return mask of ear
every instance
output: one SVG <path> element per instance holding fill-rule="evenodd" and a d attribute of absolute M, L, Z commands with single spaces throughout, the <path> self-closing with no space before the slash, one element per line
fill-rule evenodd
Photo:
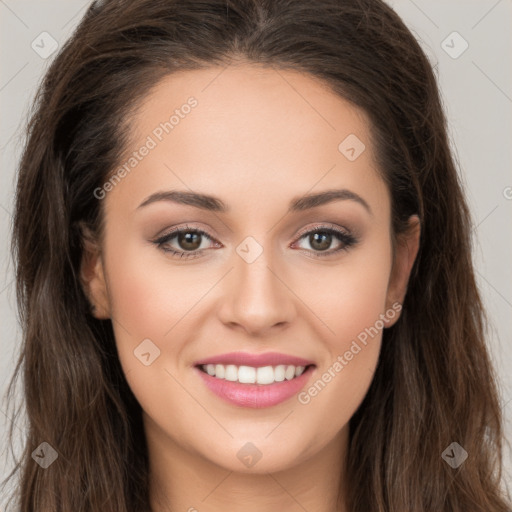
<path fill-rule="evenodd" d="M 406 231 L 397 236 L 393 265 L 388 286 L 386 301 L 388 310 L 390 307 L 395 311 L 397 310 L 391 306 L 397 303 L 403 304 L 406 295 L 410 274 L 419 249 L 421 227 L 418 215 L 412 215 L 409 219 L 409 224 Z M 399 319 L 400 313 L 396 314 L 386 322 L 386 328 L 391 326 Z"/>
<path fill-rule="evenodd" d="M 83 249 L 80 272 L 80 280 L 85 294 L 88 298 L 91 305 L 91 314 L 98 319 L 108 319 L 111 317 L 110 310 L 110 302 L 108 294 L 103 264 L 100 244 L 90 229 L 85 224 L 81 223 L 80 227 L 82 235 Z"/>

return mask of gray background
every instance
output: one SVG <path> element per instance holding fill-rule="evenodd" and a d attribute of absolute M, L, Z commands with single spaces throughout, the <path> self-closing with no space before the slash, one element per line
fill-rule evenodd
<path fill-rule="evenodd" d="M 511 162 L 512 108 L 511 65 L 512 41 L 511 34 L 512 0 L 389 0 L 391 4 L 420 41 L 436 70 L 447 115 L 452 143 L 473 214 L 474 224 L 474 255 L 479 285 L 492 322 L 492 330 L 489 342 L 492 356 L 499 373 L 502 405 L 507 420 L 506 431 L 512 441 L 512 351 L 511 336 L 512 294 L 511 262 L 512 246 L 512 185 Z M 20 336 L 15 310 L 15 295 L 12 264 L 9 253 L 10 229 L 15 171 L 22 144 L 22 136 L 29 104 L 52 56 L 43 59 L 32 47 L 32 41 L 41 41 L 41 33 L 47 32 L 61 45 L 71 34 L 90 2 L 75 0 L 46 1 L 0 0 L 0 101 L 1 105 L 0 128 L 1 165 L 0 182 L 0 282 L 1 353 L 0 364 L 0 439 L 5 440 L 8 418 L 12 415 L 3 398 L 14 367 Z M 0 455 L 0 478 L 4 479 L 12 465 L 12 458 L 3 440 Z M 507 482 L 512 482 L 511 449 L 506 447 Z M 23 436 L 24 422 L 22 416 L 17 422 L 16 433 Z M 50 48 L 47 38 L 45 48 Z M 16 448 L 19 454 L 19 439 Z"/>

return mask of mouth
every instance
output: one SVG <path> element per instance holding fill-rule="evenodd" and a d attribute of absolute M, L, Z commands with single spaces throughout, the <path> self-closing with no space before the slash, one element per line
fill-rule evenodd
<path fill-rule="evenodd" d="M 238 407 L 255 409 L 272 407 L 285 402 L 295 396 L 305 387 L 312 377 L 316 369 L 316 364 L 300 365 L 283 365 L 254 367 L 243 365 L 239 366 L 231 364 L 209 364 L 196 365 L 194 369 L 202 382 L 211 393 L 225 402 Z"/>
<path fill-rule="evenodd" d="M 290 365 L 262 366 L 258 367 L 242 365 L 239 366 L 231 364 L 226 365 L 222 364 L 203 364 L 196 366 L 200 371 L 218 380 L 224 380 L 241 384 L 255 384 L 261 386 L 268 386 L 276 383 L 294 380 L 302 375 L 311 368 L 315 366 L 313 363 L 305 366 L 297 365 Z"/>

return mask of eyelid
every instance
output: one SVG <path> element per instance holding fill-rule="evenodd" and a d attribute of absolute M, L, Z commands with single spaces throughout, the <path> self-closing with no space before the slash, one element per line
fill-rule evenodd
<path fill-rule="evenodd" d="M 352 233 L 347 229 L 328 222 L 324 223 L 320 222 L 306 228 L 301 229 L 296 236 L 296 239 L 299 239 L 306 234 L 311 233 L 309 232 L 325 229 L 331 229 L 337 232 L 348 236 Z"/>
<path fill-rule="evenodd" d="M 299 248 L 298 250 L 303 253 L 308 257 L 313 258 L 326 258 L 338 256 L 342 252 L 347 251 L 356 246 L 357 246 L 360 241 L 359 235 L 353 233 L 349 230 L 331 223 L 318 223 L 301 230 L 292 244 L 293 246 L 306 236 L 312 233 L 317 233 L 326 232 L 338 238 L 342 245 L 336 249 L 332 249 L 325 251 L 316 251 L 306 250 Z"/>
<path fill-rule="evenodd" d="M 177 234 L 181 232 L 189 232 L 189 231 L 198 233 L 215 242 L 220 243 L 210 233 L 203 229 L 195 226 L 191 226 L 187 225 L 174 227 L 168 230 L 164 231 L 164 233 L 150 240 L 155 243 L 163 242 L 172 235 Z"/>
<path fill-rule="evenodd" d="M 325 253 L 314 251 L 309 251 L 302 249 L 298 249 L 302 252 L 307 253 L 312 253 L 316 257 L 325 257 L 332 256 L 343 250 L 347 250 L 352 246 L 356 245 L 359 241 L 357 234 L 352 234 L 350 230 L 331 223 L 324 223 L 315 224 L 302 229 L 295 235 L 294 240 L 291 245 L 292 246 L 301 240 L 306 235 L 316 232 L 326 231 L 338 234 L 341 239 L 343 246 L 338 249 L 325 251 Z M 193 258 L 201 256 L 208 249 L 201 249 L 193 251 L 186 251 L 171 249 L 163 249 L 161 246 L 168 242 L 169 239 L 182 232 L 194 232 L 200 234 L 210 240 L 218 246 L 222 244 L 206 231 L 201 228 L 187 225 L 174 227 L 150 241 L 157 245 L 164 251 L 172 254 L 175 258 L 178 255 L 185 258 Z"/>
<path fill-rule="evenodd" d="M 153 238 L 151 241 L 156 242 L 163 240 L 173 234 L 188 230 L 197 232 L 205 236 L 211 240 L 219 243 L 216 238 L 206 231 L 199 227 L 186 224 L 185 226 L 177 226 L 165 231 L 164 233 Z M 339 227 L 331 223 L 317 223 L 311 226 L 302 229 L 294 236 L 294 242 L 313 231 L 328 228 L 345 235 L 349 235 L 351 234 L 349 230 Z"/>

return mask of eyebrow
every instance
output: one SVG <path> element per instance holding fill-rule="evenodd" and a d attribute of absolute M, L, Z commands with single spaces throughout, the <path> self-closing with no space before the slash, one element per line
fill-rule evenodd
<path fill-rule="evenodd" d="M 171 190 L 172 191 L 157 192 L 147 197 L 138 207 L 138 209 L 159 201 L 168 201 L 180 204 L 192 206 L 209 211 L 223 213 L 227 213 L 231 210 L 222 200 L 216 197 L 206 194 L 185 191 Z M 352 200 L 362 205 L 370 215 L 373 215 L 371 208 L 367 202 L 360 196 L 356 193 L 347 189 L 332 189 L 318 193 L 306 195 L 291 199 L 289 206 L 288 212 L 298 212 L 321 206 L 339 200 Z"/>

